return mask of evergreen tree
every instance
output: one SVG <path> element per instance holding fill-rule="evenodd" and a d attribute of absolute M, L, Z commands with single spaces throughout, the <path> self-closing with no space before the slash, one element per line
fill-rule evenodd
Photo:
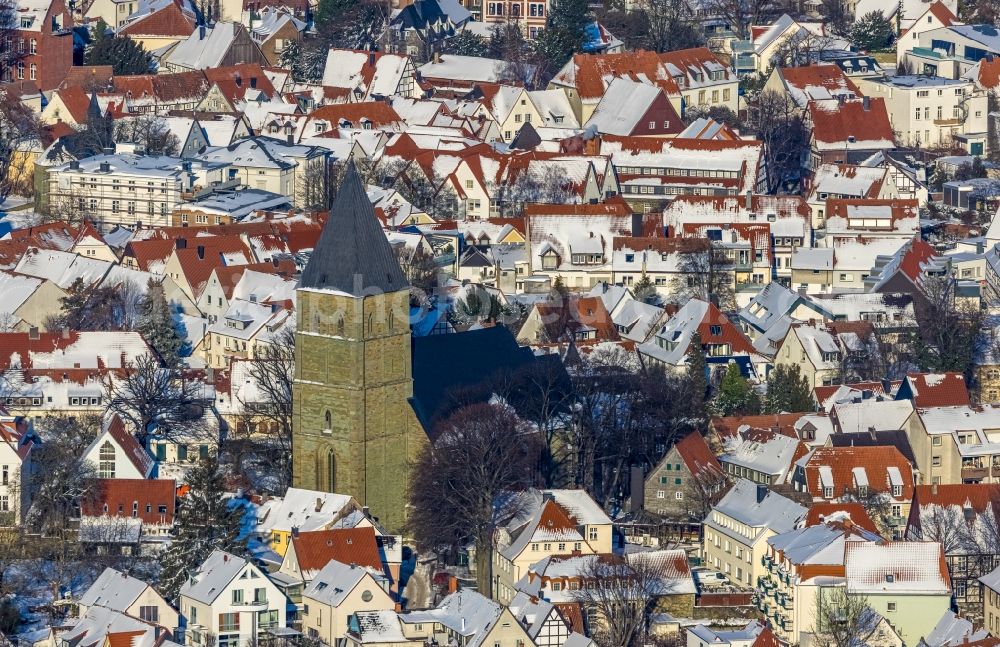
<path fill-rule="evenodd" d="M 152 68 L 153 60 L 151 55 L 138 43 L 126 36 L 120 36 L 109 32 L 108 25 L 99 19 L 92 32 L 92 41 L 85 55 L 85 64 L 90 65 L 111 65 L 115 75 L 129 75 L 148 74 Z"/>
<path fill-rule="evenodd" d="M 536 47 L 540 61 L 554 71 L 560 69 L 573 54 L 578 51 L 583 43 L 585 27 L 591 19 L 589 15 L 589 4 L 587 0 L 556 0 L 551 6 L 546 27 L 537 38 Z"/>
<path fill-rule="evenodd" d="M 885 49 L 891 45 L 895 34 L 892 23 L 885 18 L 881 10 L 874 10 L 859 18 L 850 29 L 850 40 L 861 50 L 868 52 L 880 51 Z"/>
<path fill-rule="evenodd" d="M 655 286 L 650 278 L 647 274 L 643 274 L 641 278 L 632 287 L 632 291 L 636 300 L 646 303 L 655 303 L 659 301 L 659 297 Z"/>
<path fill-rule="evenodd" d="M 490 46 L 483 39 L 469 31 L 463 31 L 446 41 L 445 49 L 445 53 L 457 55 L 484 57 L 489 57 L 490 53 Z"/>
<path fill-rule="evenodd" d="M 144 338 L 157 352 L 168 367 L 174 367 L 178 366 L 184 353 L 185 341 L 179 333 L 169 304 L 166 299 L 162 284 L 151 279 L 147 288 L 147 293 L 140 305 L 140 316 L 137 328 Z"/>
<path fill-rule="evenodd" d="M 779 364 L 770 373 L 767 383 L 767 390 L 764 402 L 764 413 L 799 412 L 813 411 L 815 406 L 808 380 L 802 375 L 798 365 L 787 365 Z"/>
<path fill-rule="evenodd" d="M 696 399 L 692 404 L 692 418 L 699 418 L 704 416 L 704 403 L 708 394 L 707 365 L 703 352 L 700 334 L 696 331 L 692 336 L 687 354 L 687 378 L 690 382 L 691 392 Z"/>
<path fill-rule="evenodd" d="M 739 415 L 756 412 L 752 409 L 756 399 L 751 386 L 743 376 L 737 364 L 734 362 L 729 364 L 725 375 L 720 386 L 718 394 L 714 402 L 714 408 L 721 416 Z"/>
<path fill-rule="evenodd" d="M 216 458 L 204 458 L 187 475 L 188 494 L 181 499 L 177 513 L 173 540 L 163 555 L 159 587 L 161 593 L 169 600 L 175 600 L 191 569 L 195 569 L 216 549 L 238 554 L 243 553 L 243 545 L 239 538 L 243 513 L 243 507 L 231 505 L 231 499 L 224 497 L 225 483 Z"/>

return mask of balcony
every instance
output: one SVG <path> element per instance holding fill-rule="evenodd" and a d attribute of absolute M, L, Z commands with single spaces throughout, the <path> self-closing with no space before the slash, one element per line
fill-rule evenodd
<path fill-rule="evenodd" d="M 933 122 L 935 126 L 947 127 L 954 126 L 959 126 L 963 124 L 963 120 L 959 118 L 950 118 L 946 119 L 935 119 Z"/>
<path fill-rule="evenodd" d="M 961 469 L 961 478 L 964 480 L 968 479 L 971 480 L 980 480 L 987 477 L 990 471 L 987 467 L 972 465 L 963 465 Z"/>

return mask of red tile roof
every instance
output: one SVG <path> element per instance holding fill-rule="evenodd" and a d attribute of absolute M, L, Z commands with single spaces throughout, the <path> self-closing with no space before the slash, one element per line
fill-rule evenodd
<path fill-rule="evenodd" d="M 309 114 L 308 118 L 312 121 L 322 120 L 328 122 L 331 127 L 339 126 L 344 120 L 355 126 L 359 126 L 365 119 L 375 127 L 381 127 L 404 123 L 402 119 L 396 111 L 388 104 L 382 101 L 333 104 L 318 108 Z"/>
<path fill-rule="evenodd" d="M 32 369 L 32 353 L 52 353 L 57 350 L 62 350 L 77 342 L 80 334 L 75 331 L 69 331 L 65 333 L 59 332 L 54 333 L 46 332 L 39 332 L 36 339 L 32 339 L 29 332 L 16 332 L 0 333 L 0 370 L 8 370 L 16 362 L 21 369 Z"/>
<path fill-rule="evenodd" d="M 224 254 L 242 254 L 248 263 L 253 258 L 252 253 L 239 236 L 194 237 L 187 242 L 187 247 L 175 250 L 176 257 L 195 297 L 199 297 L 213 270 L 225 266 L 223 259 Z"/>
<path fill-rule="evenodd" d="M 976 513 L 985 513 L 989 506 L 993 506 L 995 514 L 1000 515 L 1000 484 L 992 483 L 979 483 L 975 484 L 921 485 L 915 486 L 914 506 L 932 505 L 965 507 L 967 503 Z"/>
<path fill-rule="evenodd" d="M 136 510 L 136 517 L 149 524 L 173 524 L 176 505 L 176 484 L 174 480 L 160 479 L 97 479 L 94 496 L 85 498 L 81 503 L 82 513 L 86 516 L 100 516 L 105 515 L 127 517 L 132 517 L 133 508 Z M 167 511 L 162 514 L 158 511 L 162 505 Z"/>
<path fill-rule="evenodd" d="M 918 373 L 907 373 L 906 380 L 915 406 L 922 408 L 952 406 L 971 406 L 971 401 L 966 382 L 964 377 L 961 373 L 950 372 L 938 374 Z"/>
<path fill-rule="evenodd" d="M 186 38 L 193 33 L 197 23 L 194 15 L 184 11 L 176 0 L 158 10 L 132 21 L 119 30 L 119 33 L 131 36 L 152 36 Z"/>
<path fill-rule="evenodd" d="M 595 329 L 596 340 L 609 341 L 618 341 L 620 337 L 612 319 L 600 297 L 571 297 L 567 304 L 569 311 L 564 320 L 562 314 L 564 305 L 555 301 L 537 302 L 536 309 L 548 336 L 548 341 L 554 343 L 562 340 L 564 331 L 559 329 L 560 323 L 566 323 L 567 331 L 572 334 L 584 327 Z"/>
<path fill-rule="evenodd" d="M 866 142 L 874 142 L 876 146 L 881 147 L 887 144 L 891 146 L 894 141 L 894 132 L 885 105 L 884 98 L 870 98 L 870 107 L 866 110 L 862 101 L 850 101 L 839 104 L 833 109 L 810 102 L 809 112 L 813 127 L 813 138 L 818 142 L 826 144 L 842 144 L 847 146 L 850 138 L 860 144 Z"/>
<path fill-rule="evenodd" d="M 231 103 L 242 99 L 248 90 L 255 89 L 270 97 L 276 95 L 276 90 L 260 65 L 256 63 L 242 63 L 235 65 L 205 69 L 204 73 L 208 82 L 217 84 L 220 90 Z"/>
<path fill-rule="evenodd" d="M 704 473 L 722 474 L 722 469 L 715 455 L 709 447 L 701 433 L 697 432 L 692 432 L 676 443 L 675 447 L 691 474 L 697 476 Z"/>
<path fill-rule="evenodd" d="M 984 89 L 993 89 L 1000 85 L 1000 58 L 994 56 L 992 60 L 985 58 L 981 59 L 978 64 L 978 72 L 977 79 L 978 85 Z"/>
<path fill-rule="evenodd" d="M 90 104 L 90 98 L 83 88 L 78 86 L 70 86 L 65 88 L 55 91 L 69 115 L 75 123 L 82 124 L 86 122 L 88 109 Z"/>
<path fill-rule="evenodd" d="M 925 263 L 937 255 L 934 249 L 927 243 L 921 240 L 915 239 L 911 242 L 909 249 L 906 251 L 900 264 L 900 271 L 914 282 L 915 285 L 919 284 L 922 268 Z"/>
<path fill-rule="evenodd" d="M 754 350 L 752 344 L 739 328 L 732 323 L 728 318 L 714 303 L 708 302 L 708 308 L 704 318 L 697 328 L 703 345 L 716 344 L 730 344 L 731 354 L 744 353 L 752 354 Z M 720 330 L 717 334 L 712 331 L 716 327 Z"/>
<path fill-rule="evenodd" d="M 852 523 L 866 530 L 879 534 L 878 530 L 862 504 L 855 502 L 840 502 L 814 502 L 808 511 L 805 521 L 806 527 L 823 524 L 825 517 L 840 512 L 846 512 L 849 516 Z"/>
<path fill-rule="evenodd" d="M 716 417 L 711 420 L 712 427 L 722 438 L 735 438 L 741 426 L 759 429 L 777 429 L 784 435 L 795 437 L 794 425 L 806 413 L 784 413 L 782 414 L 771 414 L 748 416 Z"/>
<path fill-rule="evenodd" d="M 899 220 L 919 217 L 918 203 L 916 199 L 909 200 L 905 199 L 874 199 L 870 198 L 856 199 L 846 199 L 828 198 L 826 205 L 827 218 L 834 217 L 848 218 L 848 210 L 852 207 L 890 207 L 891 211 L 890 221 L 894 225 Z"/>
<path fill-rule="evenodd" d="M 613 240 L 613 249 L 638 251 L 649 250 L 662 254 L 703 252 L 709 250 L 710 244 L 705 238 L 676 238 L 616 236 Z"/>
<path fill-rule="evenodd" d="M 786 84 L 805 92 L 811 87 L 823 87 L 832 93 L 836 91 L 849 90 L 857 96 L 863 96 L 862 92 L 854 82 L 844 74 L 840 67 L 834 64 L 821 64 L 797 67 L 781 68 L 780 73 Z"/>
<path fill-rule="evenodd" d="M 302 532 L 292 538 L 296 558 L 301 572 L 321 570 L 332 560 L 349 565 L 353 564 L 383 572 L 384 567 L 374 529 L 369 527 L 347 529 L 336 529 Z"/>
<path fill-rule="evenodd" d="M 124 631 L 122 632 L 112 632 L 107 634 L 106 639 L 106 647 L 133 647 L 135 640 L 145 635 L 146 631 Z"/>
<path fill-rule="evenodd" d="M 139 269 L 150 272 L 152 263 L 165 263 L 172 253 L 175 246 L 175 240 L 166 238 L 152 238 L 150 239 L 130 242 L 126 247 L 125 256 L 129 256 L 134 258 Z M 163 271 L 160 267 L 157 271 Z"/>
<path fill-rule="evenodd" d="M 126 428 L 124 422 L 117 414 L 113 414 L 108 424 L 107 430 L 109 434 L 124 452 L 126 456 L 138 472 L 145 476 L 149 476 L 154 464 L 151 456 L 137 440 Z"/>
<path fill-rule="evenodd" d="M 902 492 L 900 496 L 892 498 L 898 501 L 907 501 L 912 499 L 914 490 L 914 480 L 911 465 L 895 446 L 880 446 L 828 447 L 816 447 L 805 466 L 807 490 L 816 498 L 829 498 L 824 496 L 824 484 L 821 480 L 820 467 L 829 468 L 832 474 L 833 499 L 839 498 L 848 490 L 854 491 L 858 487 L 855 482 L 854 468 L 864 468 L 870 492 L 884 492 L 891 496 L 892 492 L 888 469 L 892 467 L 898 468 L 902 481 Z"/>

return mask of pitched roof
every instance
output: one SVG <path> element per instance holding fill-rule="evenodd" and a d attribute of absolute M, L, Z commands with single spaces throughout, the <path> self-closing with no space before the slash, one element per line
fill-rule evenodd
<path fill-rule="evenodd" d="M 121 612 L 125 612 L 149 586 L 147 583 L 108 566 L 79 599 L 79 604 L 83 606 L 101 606 Z"/>
<path fill-rule="evenodd" d="M 797 436 L 794 430 L 795 424 L 805 413 L 783 413 L 781 414 L 767 414 L 747 416 L 715 417 L 711 422 L 713 428 L 721 437 L 735 437 L 743 427 L 758 429 L 776 429 L 784 435 Z"/>
<path fill-rule="evenodd" d="M 117 414 L 113 414 L 110 418 L 107 425 L 107 432 L 124 452 L 128 459 L 140 474 L 148 476 L 152 470 L 154 463 L 152 458 L 146 450 L 131 433 L 127 430 L 123 421 Z"/>
<path fill-rule="evenodd" d="M 883 149 L 895 147 L 894 133 L 883 98 L 865 98 L 865 101 L 850 101 L 842 103 L 823 103 L 809 102 L 809 112 L 813 127 L 813 138 L 820 149 L 846 148 L 864 150 L 878 148 Z"/>
<path fill-rule="evenodd" d="M 383 101 L 370 101 L 350 103 L 329 104 L 316 109 L 307 116 L 313 122 L 320 120 L 329 122 L 331 129 L 338 126 L 345 121 L 357 128 L 366 121 L 371 123 L 373 127 L 381 127 L 404 123 L 403 119 L 389 104 Z"/>
<path fill-rule="evenodd" d="M 347 528 L 302 532 L 292 538 L 295 554 L 301 572 L 321 570 L 331 559 L 344 564 L 356 565 L 377 571 L 384 570 L 374 529 L 370 527 Z"/>
<path fill-rule="evenodd" d="M 161 8 L 131 21 L 121 28 L 118 33 L 133 36 L 153 36 L 186 38 L 194 32 L 197 23 L 193 14 L 184 11 L 178 2 L 172 1 Z"/>
<path fill-rule="evenodd" d="M 882 492 L 899 502 L 913 499 L 914 481 L 911 464 L 894 446 L 855 446 L 851 447 L 819 447 L 812 452 L 805 465 L 806 488 L 814 497 L 831 498 L 824 495 L 824 488 L 832 488 L 832 498 L 839 498 L 848 490 L 855 490 L 861 487 L 868 487 L 872 493 Z M 893 496 L 893 486 L 901 487 L 901 495 Z"/>
<path fill-rule="evenodd" d="M 946 373 L 908 373 L 897 395 L 899 399 L 905 398 L 911 399 L 916 407 L 925 408 L 948 406 L 971 406 L 970 396 L 963 373 L 948 372 Z"/>
<path fill-rule="evenodd" d="M 722 473 L 722 469 L 715 455 L 709 447 L 701 433 L 697 432 L 692 432 L 676 443 L 675 447 L 691 474 L 697 476 L 707 472 Z"/>
<path fill-rule="evenodd" d="M 846 95 L 862 96 L 863 92 L 850 80 L 836 64 L 825 64 L 788 68 L 781 68 L 780 73 L 793 99 L 803 108 L 809 101 L 827 100 Z"/>
<path fill-rule="evenodd" d="M 373 290 L 385 293 L 407 289 L 408 282 L 399 265 L 374 212 L 363 183 L 352 162 L 348 167 L 320 237 L 301 276 L 300 288 L 338 291 L 356 297 L 368 294 Z"/>
<path fill-rule="evenodd" d="M 822 502 L 814 502 L 809 509 L 805 522 L 805 527 L 821 524 L 833 515 L 847 516 L 853 523 L 868 531 L 875 533 L 879 532 L 862 504 L 855 502 Z"/>
<path fill-rule="evenodd" d="M 848 592 L 863 594 L 905 593 L 948 595 L 951 589 L 950 578 L 942 545 L 937 542 L 898 541 L 886 543 L 848 543 L 845 552 L 845 571 Z"/>

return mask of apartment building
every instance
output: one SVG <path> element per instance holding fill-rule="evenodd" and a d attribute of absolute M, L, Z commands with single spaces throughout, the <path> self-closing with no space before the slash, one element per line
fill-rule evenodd
<path fill-rule="evenodd" d="M 85 217 L 105 232 L 119 226 L 130 228 L 141 226 L 170 226 L 172 211 L 195 191 L 213 184 L 222 184 L 226 177 L 227 163 L 194 161 L 171 157 L 125 154 L 121 155 L 99 155 L 74 161 L 49 169 L 48 176 L 50 201 L 55 201 L 63 213 L 75 213 Z"/>
<path fill-rule="evenodd" d="M 986 152 L 987 132 L 988 96 L 977 89 L 975 84 L 971 79 L 921 75 L 899 75 L 859 79 L 859 84 L 867 96 L 883 100 L 893 128 L 899 135 L 901 145 L 930 148 L 960 146 L 973 155 L 982 155 Z"/>
<path fill-rule="evenodd" d="M 800 520 L 806 516 L 808 509 L 760 484 L 741 478 L 715 507 L 704 522 L 704 538 L 702 548 L 703 564 L 718 570 L 735 583 L 748 588 L 753 586 L 764 573 L 763 557 L 768 551 L 767 540 L 775 535 L 792 530 Z"/>

